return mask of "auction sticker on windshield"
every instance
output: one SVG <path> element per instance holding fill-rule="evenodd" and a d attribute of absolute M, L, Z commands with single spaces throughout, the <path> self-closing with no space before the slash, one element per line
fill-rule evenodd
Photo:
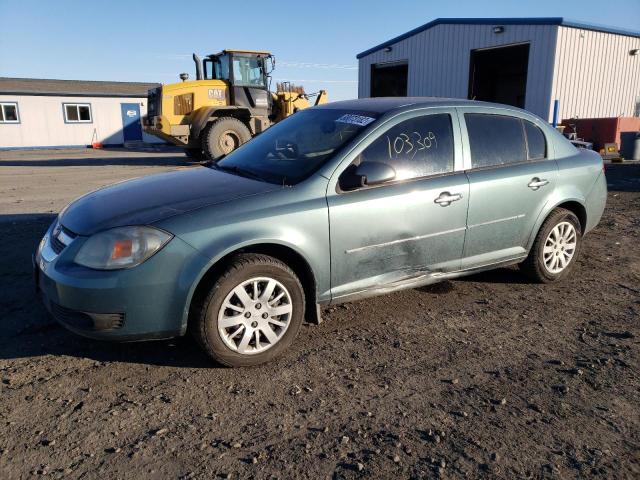
<path fill-rule="evenodd" d="M 353 124 L 361 126 L 365 126 L 369 124 L 375 120 L 375 118 L 364 116 L 352 114 L 345 114 L 334 121 L 344 123 Z"/>

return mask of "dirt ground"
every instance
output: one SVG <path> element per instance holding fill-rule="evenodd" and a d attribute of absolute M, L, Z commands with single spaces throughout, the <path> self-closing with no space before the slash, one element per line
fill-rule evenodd
<path fill-rule="evenodd" d="M 304 327 L 294 345 L 279 361 L 257 368 L 231 370 L 211 363 L 190 339 L 132 344 L 109 344 L 82 339 L 62 329 L 48 317 L 35 296 L 29 258 L 56 211 L 74 197 L 101 184 L 143 174 L 186 166 L 182 157 L 170 154 L 106 152 L 83 156 L 76 153 L 51 160 L 38 160 L 36 155 L 13 156 L 4 152 L 0 157 L 0 379 L 0 478 L 13 479 L 37 476 L 79 478 L 463 478 L 638 478 L 640 474 L 640 165 L 608 166 L 609 202 L 601 225 L 586 237 L 580 262 L 571 279 L 556 285 L 533 285 L 510 268 L 325 310 L 323 325 Z"/>
<path fill-rule="evenodd" d="M 71 200 L 102 186 L 132 178 L 173 169 L 187 167 L 186 157 L 176 148 L 162 147 L 150 147 L 136 151 L 117 149 L 94 150 L 90 149 L 65 149 L 40 151 L 36 150 L 0 151 L 0 215 L 43 214 L 57 213 Z"/>

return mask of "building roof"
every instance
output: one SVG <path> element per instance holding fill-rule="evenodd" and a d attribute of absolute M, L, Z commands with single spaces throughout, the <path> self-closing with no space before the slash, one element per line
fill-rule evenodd
<path fill-rule="evenodd" d="M 566 19 L 562 17 L 543 17 L 539 18 L 439 18 L 432 21 L 362 52 L 357 55 L 358 59 L 401 41 L 438 25 L 454 25 L 458 24 L 471 25 L 552 25 L 563 26 L 587 30 L 610 33 L 640 38 L 640 32 L 621 29 L 612 27 L 578 22 Z"/>
<path fill-rule="evenodd" d="M 0 94 L 54 96 L 112 97 L 146 97 L 149 89 L 162 86 L 158 83 L 126 82 L 98 81 L 66 80 L 19 78 L 0 77 Z"/>

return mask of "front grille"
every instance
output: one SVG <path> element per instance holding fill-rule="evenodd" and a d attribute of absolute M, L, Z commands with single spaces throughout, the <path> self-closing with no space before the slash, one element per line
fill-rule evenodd
<path fill-rule="evenodd" d="M 104 331 L 120 329 L 124 326 L 125 318 L 125 313 L 110 313 L 104 314 L 90 313 L 73 310 L 62 306 L 54 302 L 50 302 L 52 316 L 59 322 L 75 329 L 97 331 Z"/>
<path fill-rule="evenodd" d="M 51 247 L 56 254 L 60 254 L 71 242 L 75 239 L 77 235 L 64 227 L 59 224 L 54 228 L 50 240 Z"/>
<path fill-rule="evenodd" d="M 124 327 L 125 317 L 124 313 L 111 313 L 109 314 L 89 314 L 93 319 L 93 329 L 98 331 L 115 330 Z"/>
<path fill-rule="evenodd" d="M 53 250 L 56 254 L 60 254 L 64 249 L 65 245 L 56 238 L 58 237 L 52 236 L 50 239 L 50 243 Z"/>
<path fill-rule="evenodd" d="M 57 321 L 68 326 L 84 330 L 93 330 L 93 319 L 86 313 L 73 310 L 67 308 L 57 304 L 55 302 L 51 302 L 51 313 Z"/>

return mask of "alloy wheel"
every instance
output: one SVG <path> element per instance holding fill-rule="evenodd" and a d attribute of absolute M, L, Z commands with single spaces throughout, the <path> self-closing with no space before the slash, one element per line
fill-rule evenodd
<path fill-rule="evenodd" d="M 563 271 L 570 263 L 574 255 L 577 244 L 577 233 L 574 225 L 569 222 L 564 221 L 557 224 L 548 235 L 543 248 L 543 262 L 547 271 L 553 274 L 557 274 Z"/>
<path fill-rule="evenodd" d="M 291 297 L 285 286 L 279 281 L 269 277 L 256 277 L 242 282 L 231 290 L 224 300 L 218 314 L 218 332 L 226 346 L 235 352 L 246 355 L 261 353 L 272 347 L 282 339 L 289 326 L 293 311 Z"/>

